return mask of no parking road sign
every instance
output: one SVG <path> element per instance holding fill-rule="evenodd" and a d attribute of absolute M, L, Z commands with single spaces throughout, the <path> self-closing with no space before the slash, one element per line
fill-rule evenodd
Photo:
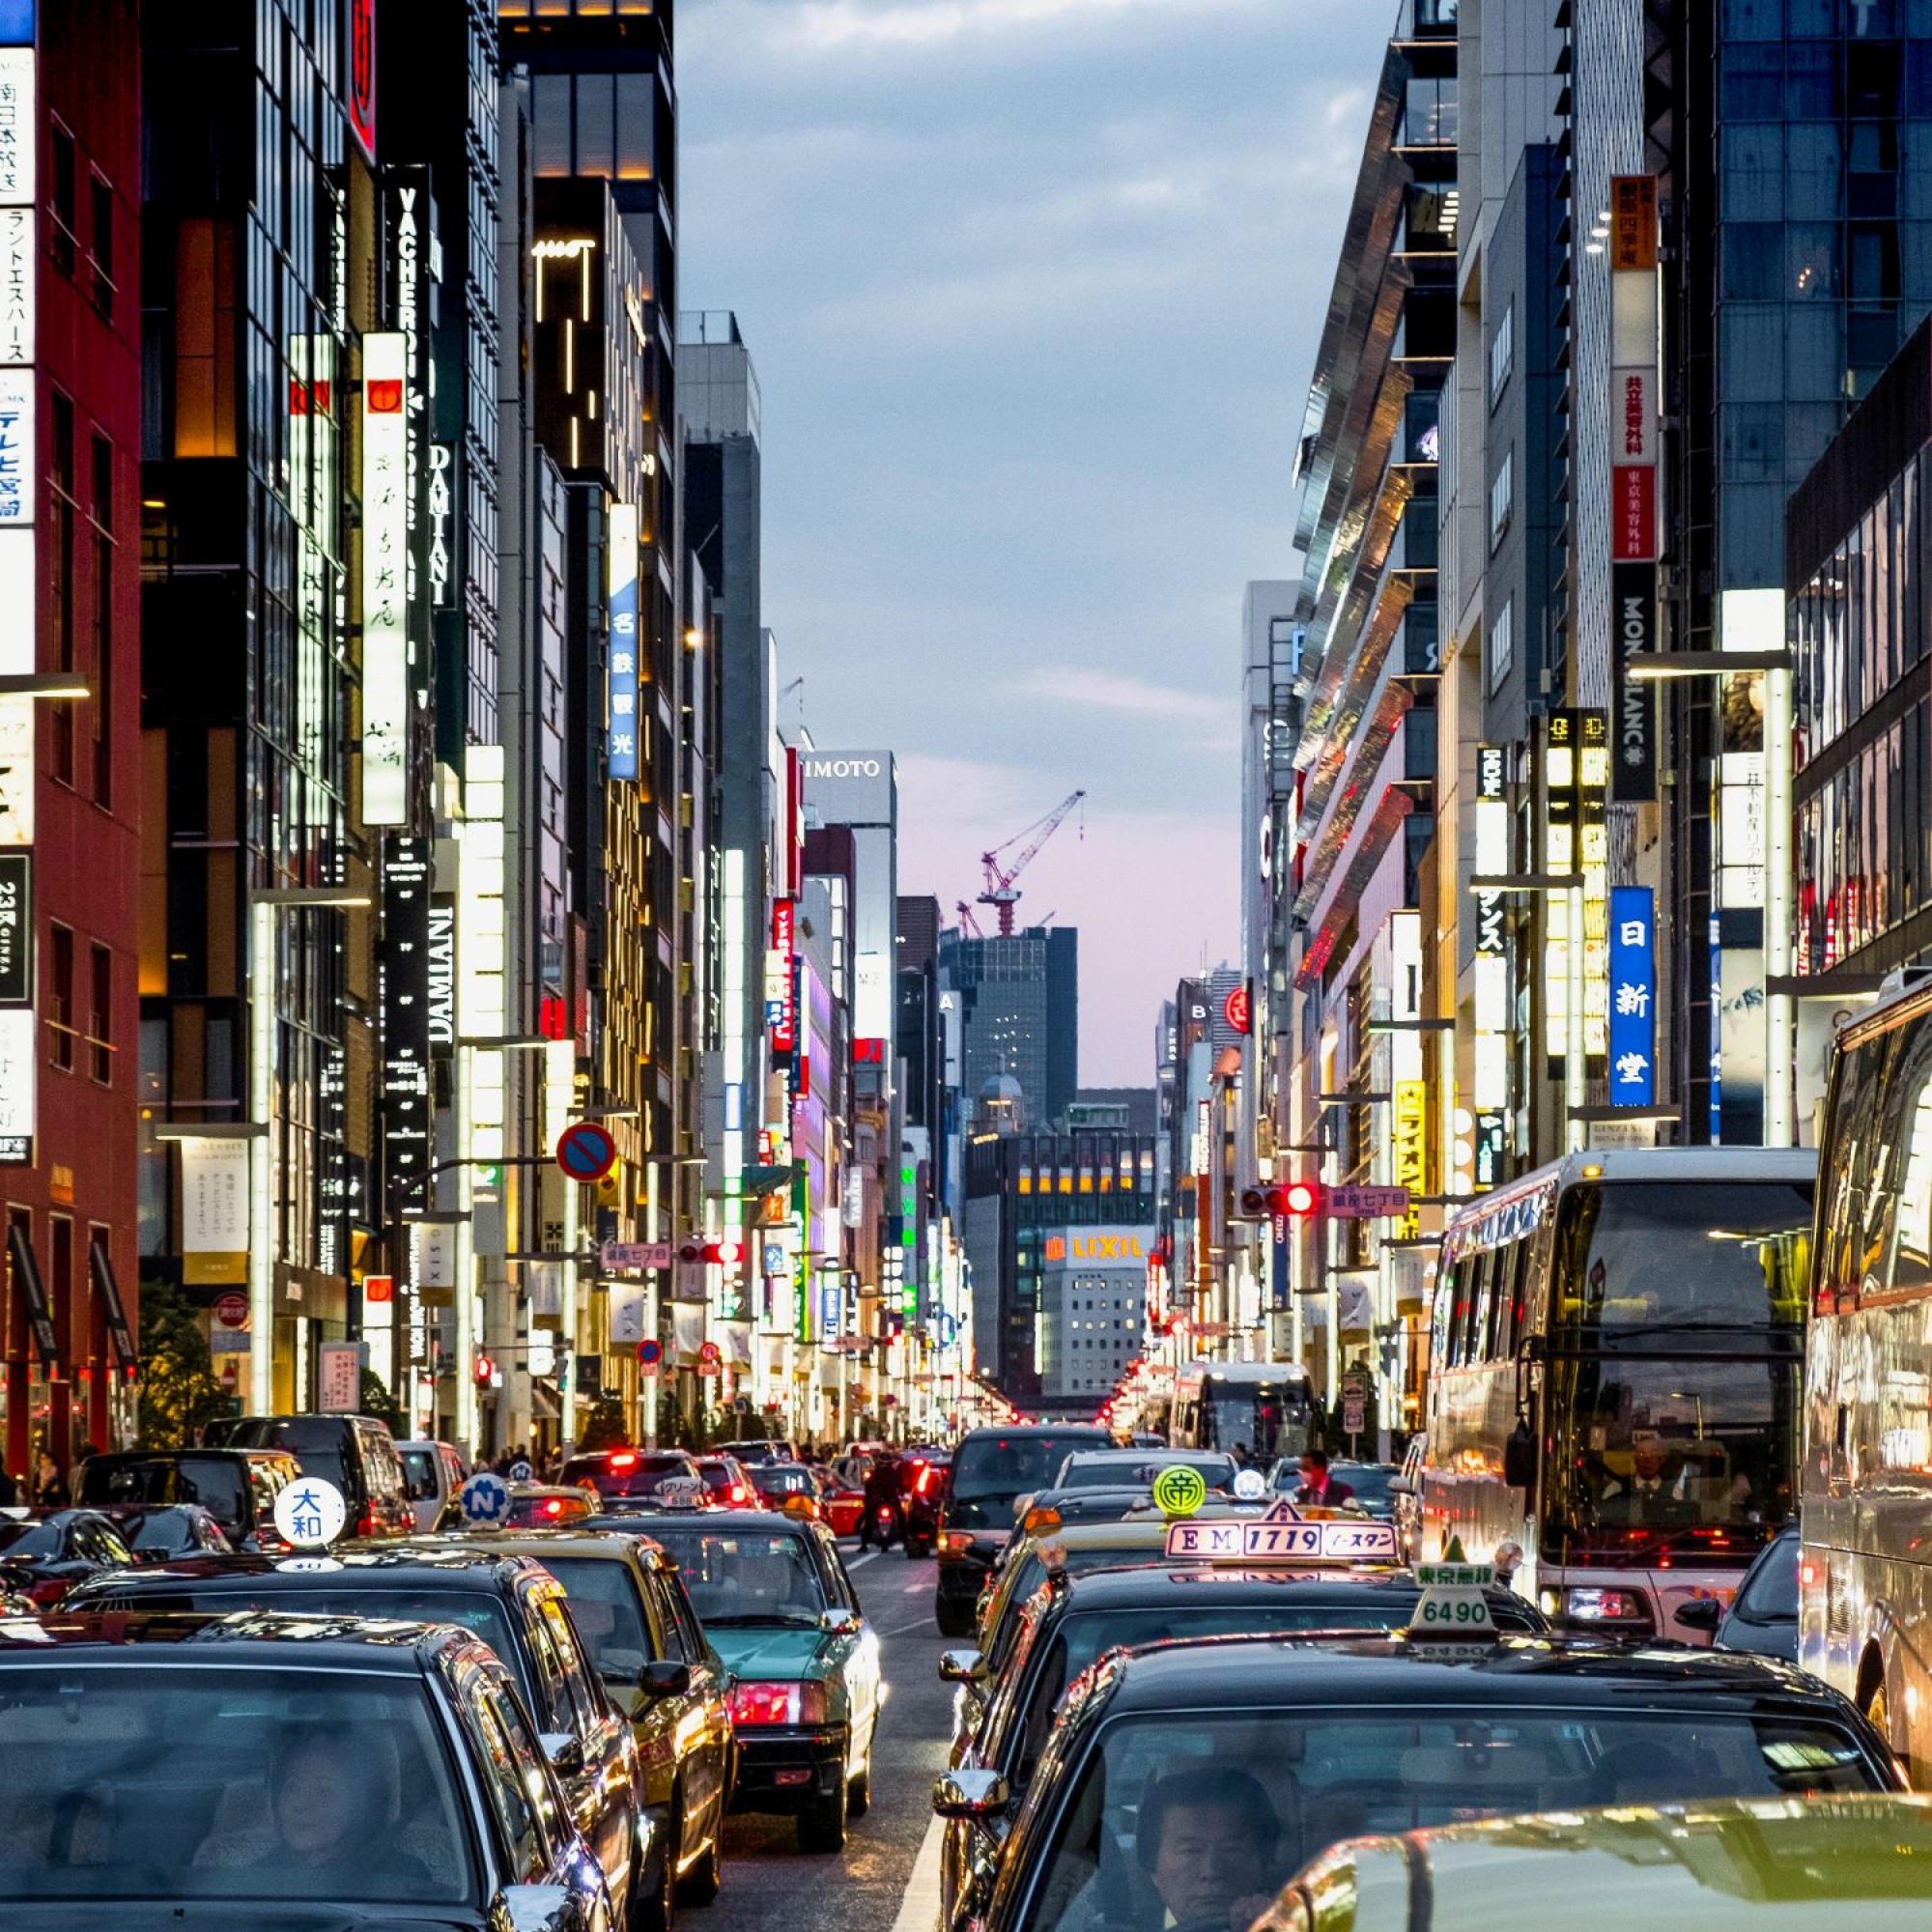
<path fill-rule="evenodd" d="M 582 1121 L 567 1126 L 557 1140 L 554 1152 L 556 1163 L 568 1179 L 588 1184 L 600 1181 L 610 1174 L 616 1161 L 616 1149 L 613 1137 L 605 1127 L 595 1122 Z"/>

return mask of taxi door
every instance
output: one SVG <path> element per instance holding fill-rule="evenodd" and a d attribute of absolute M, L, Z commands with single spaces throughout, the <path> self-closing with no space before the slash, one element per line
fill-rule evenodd
<path fill-rule="evenodd" d="M 662 1629 L 662 1656 L 688 1664 L 691 1682 L 688 1693 L 667 1703 L 673 1707 L 677 1731 L 683 1742 L 677 1757 L 683 1787 L 683 1858 L 694 1859 L 699 1848 L 721 1838 L 734 1774 L 734 1746 L 724 1671 L 702 1630 L 676 1571 L 654 1567 L 650 1572 L 653 1634 Z"/>
<path fill-rule="evenodd" d="M 615 1708 L 587 1664 L 586 1656 L 564 1608 L 562 1589 L 553 1581 L 530 1588 L 526 1613 L 543 1696 L 550 1702 L 554 1730 L 571 1740 L 553 1757 L 578 1827 L 597 1856 L 615 1896 L 640 1876 L 630 1869 L 635 1833 L 636 1752 L 629 1722 Z"/>

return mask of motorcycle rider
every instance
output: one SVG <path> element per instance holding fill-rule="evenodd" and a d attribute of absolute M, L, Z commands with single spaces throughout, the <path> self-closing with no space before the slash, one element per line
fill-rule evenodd
<path fill-rule="evenodd" d="M 899 1459 L 895 1451 L 888 1449 L 877 1455 L 866 1481 L 864 1509 L 860 1528 L 861 1549 L 870 1548 L 875 1532 L 880 1534 L 881 1548 L 889 1548 L 894 1541 L 903 1536 L 904 1522 L 899 1475 Z M 878 1518 L 882 1510 L 889 1511 L 889 1519 L 882 1532 L 879 1528 Z"/>

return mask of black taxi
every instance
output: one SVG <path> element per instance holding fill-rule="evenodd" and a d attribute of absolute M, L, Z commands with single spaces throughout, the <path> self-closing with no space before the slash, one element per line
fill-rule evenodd
<path fill-rule="evenodd" d="M 1043 1752 L 1061 1697 L 1067 1687 L 1107 1652 L 1158 1641 L 1213 1635 L 1382 1632 L 1405 1627 L 1414 1615 L 1423 1588 L 1411 1570 L 1394 1565 L 1395 1544 L 1390 1530 L 1383 1565 L 1356 1553 L 1338 1564 L 1305 1559 L 1276 1567 L 1176 1562 L 1068 1575 L 1055 1570 L 1020 1609 L 1003 1670 L 988 1686 L 975 1733 L 954 1743 L 954 1769 L 998 1776 L 1014 1801 L 1028 1788 Z M 995 1814 L 947 1820 L 942 1856 L 942 1925 L 953 1925 L 973 1871 L 996 1858 L 1011 1809 Z M 1498 1629 L 1533 1634 L 1548 1627 L 1536 1608 L 1498 1584 L 1486 1591 L 1491 1617 Z M 941 1660 L 941 1676 L 965 1681 L 986 1665 L 976 1652 L 950 1652 Z"/>
<path fill-rule="evenodd" d="M 575 1824 L 597 1856 L 613 1895 L 638 1932 L 660 1932 L 668 1893 L 652 1894 L 634 1875 L 665 1868 L 659 1825 L 641 1804 L 638 1750 L 630 1722 L 605 1690 L 569 1617 L 562 1585 L 530 1558 L 464 1548 L 413 1549 L 388 1545 L 342 1545 L 327 1555 L 201 1557 L 101 1577 L 70 1593 L 60 1607 L 65 1611 L 279 1612 L 453 1624 L 482 1638 L 509 1666 L 538 1728 L 540 1744 L 566 1795 Z"/>
<path fill-rule="evenodd" d="M 1288 1877 L 1337 1840 L 1523 1812 L 1691 1798 L 1903 1790 L 1904 1774 L 1883 1740 L 1845 1700 L 1788 1667 L 1763 1660 L 1497 1632 L 1488 1608 L 1493 1577 L 1467 1565 L 1417 1566 L 1423 1589 L 1409 1626 L 1399 1632 L 1197 1638 L 1108 1654 L 1070 1685 L 1004 1846 L 977 1861 L 961 1894 L 961 1923 L 999 1932 L 1244 1932 Z M 994 1816 L 1015 1802 L 1001 1774 L 985 1769 L 944 1774 L 934 1805 L 948 1819 Z"/>
<path fill-rule="evenodd" d="M 53 1614 L 43 1620 L 0 1620 L 0 1886 L 9 1922 L 60 1929 L 110 1924 L 120 1932 L 270 1924 L 289 1932 L 378 1924 L 472 1932 L 611 1932 L 609 1884 L 573 1820 L 510 1671 L 477 1636 L 451 1626 L 337 1616 Z"/>
<path fill-rule="evenodd" d="M 641 1802 L 661 1830 L 665 1859 L 637 1881 L 654 1897 L 669 1889 L 686 1904 L 709 1904 L 720 1889 L 724 1820 L 735 1783 L 737 1751 L 729 1701 L 732 1678 L 701 1627 L 676 1565 L 632 1518 L 624 1533 L 581 1528 L 474 1528 L 414 1541 L 414 1548 L 447 1547 L 525 1557 L 541 1564 L 564 1587 L 573 1625 L 609 1693 L 630 1715 L 638 1745 Z"/>

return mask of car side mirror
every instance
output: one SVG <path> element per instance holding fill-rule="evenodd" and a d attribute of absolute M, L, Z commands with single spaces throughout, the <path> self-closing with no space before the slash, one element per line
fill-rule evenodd
<path fill-rule="evenodd" d="M 1007 1779 L 997 1772 L 980 1769 L 955 1769 L 941 1775 L 934 1783 L 933 1809 L 938 1816 L 951 1819 L 982 1820 L 1001 1815 L 1010 1804 L 1011 1795 Z"/>
<path fill-rule="evenodd" d="M 580 1775 L 583 1768 L 582 1747 L 580 1740 L 572 1733 L 555 1732 L 541 1734 L 539 1743 L 550 1764 L 562 1777 Z"/>
<path fill-rule="evenodd" d="M 965 1684 L 977 1684 L 984 1681 L 989 1671 L 988 1660 L 979 1650 L 955 1649 L 943 1652 L 938 1660 L 938 1674 L 942 1681 Z"/>
<path fill-rule="evenodd" d="M 1391 1478 L 1386 1486 L 1389 1494 L 1407 1496 L 1415 1494 L 1414 1485 L 1405 1477 L 1397 1476 Z"/>
<path fill-rule="evenodd" d="M 554 1885 L 510 1885 L 499 1894 L 510 1932 L 566 1932 L 578 1922 L 572 1896 L 566 1887 Z"/>
<path fill-rule="evenodd" d="M 820 1617 L 820 1628 L 828 1634 L 852 1634 L 860 1631 L 863 1625 L 863 1618 L 859 1612 L 846 1607 L 833 1607 L 822 1611 Z"/>
<path fill-rule="evenodd" d="M 1687 1629 L 1715 1634 L 1722 1620 L 1724 1606 L 1719 1600 L 1714 1597 L 1690 1599 L 1678 1605 L 1673 1613 L 1673 1621 Z"/>
<path fill-rule="evenodd" d="M 689 1664 L 681 1660 L 663 1659 L 646 1662 L 639 1674 L 639 1689 L 648 1695 L 658 1697 L 687 1694 L 691 1688 L 691 1673 Z"/>

